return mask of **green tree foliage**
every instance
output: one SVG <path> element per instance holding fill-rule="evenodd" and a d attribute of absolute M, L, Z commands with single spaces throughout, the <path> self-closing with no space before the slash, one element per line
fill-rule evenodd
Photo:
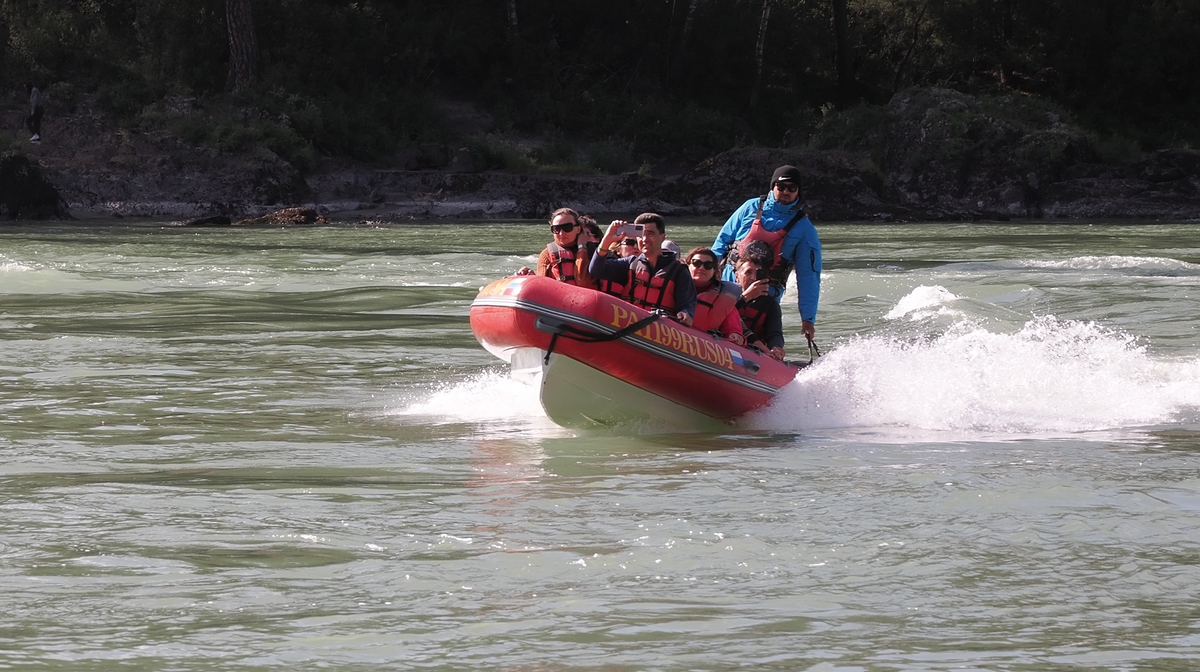
<path fill-rule="evenodd" d="M 261 56 L 258 86 L 231 101 L 265 111 L 262 118 L 283 119 L 298 141 L 323 152 L 382 160 L 405 144 L 449 140 L 453 135 L 430 102 L 435 97 L 470 100 L 491 113 L 500 132 L 531 133 L 627 148 L 631 164 L 672 157 L 693 160 L 739 143 L 777 143 L 786 136 L 800 141 L 813 131 L 823 111 L 862 104 L 877 105 L 910 86 L 942 86 L 974 93 L 1032 95 L 1063 106 L 1098 133 L 1133 138 L 1145 146 L 1200 146 L 1200 94 L 1194 73 L 1200 72 L 1200 2 L 1181 0 L 845 0 L 849 26 L 840 45 L 835 33 L 833 0 L 773 0 L 764 42 L 761 88 L 751 108 L 756 72 L 755 52 L 764 0 L 609 0 L 600 4 L 546 0 L 462 0 L 451 4 L 418 0 L 251 0 Z M 11 90 L 27 78 L 46 85 L 65 81 L 132 121 L 145 106 L 171 93 L 221 101 L 229 65 L 224 0 L 0 0 L 0 73 Z M 838 47 L 853 66 L 839 82 Z"/>

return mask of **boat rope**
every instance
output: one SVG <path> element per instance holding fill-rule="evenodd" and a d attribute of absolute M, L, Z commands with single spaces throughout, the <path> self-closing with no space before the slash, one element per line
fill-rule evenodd
<path fill-rule="evenodd" d="M 809 361 L 797 360 L 784 360 L 784 363 L 795 367 L 798 369 L 806 367 L 810 365 L 814 362 L 815 358 L 820 356 L 819 348 L 811 336 L 805 334 L 808 345 L 809 357 Z"/>
<path fill-rule="evenodd" d="M 592 330 L 580 328 L 557 319 L 539 316 L 535 322 L 535 327 L 540 331 L 552 334 L 543 363 L 548 364 L 550 356 L 553 352 L 557 339 L 561 336 L 584 343 L 593 343 L 614 341 L 637 332 L 662 317 L 665 313 L 655 312 L 642 319 L 614 332 L 606 334 Z"/>

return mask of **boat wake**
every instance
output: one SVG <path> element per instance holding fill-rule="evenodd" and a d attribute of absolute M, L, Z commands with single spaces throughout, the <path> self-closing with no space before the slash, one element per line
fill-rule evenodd
<path fill-rule="evenodd" d="M 897 427 L 938 432 L 963 432 L 967 434 L 1051 434 L 1139 428 L 1169 423 L 1195 422 L 1200 408 L 1200 359 L 1173 360 L 1157 359 L 1131 335 L 1089 322 L 1038 317 L 1019 326 L 955 315 L 947 326 L 945 306 L 959 299 L 943 288 L 918 287 L 885 317 L 894 321 L 904 318 L 903 337 L 892 334 L 859 336 L 838 344 L 779 393 L 772 405 L 743 419 L 743 427 L 775 431 L 801 431 L 818 429 Z M 914 334 L 912 321 L 925 321 L 935 333 Z"/>
<path fill-rule="evenodd" d="M 735 425 L 748 430 L 797 433 L 832 430 L 872 434 L 879 440 L 995 439 L 1139 431 L 1165 425 L 1200 424 L 1200 357 L 1170 357 L 1154 353 L 1134 335 L 1096 323 L 1045 316 L 1033 318 L 957 295 L 938 285 L 915 288 L 884 312 L 877 330 L 837 343 L 779 392 L 770 406 L 743 417 Z M 537 388 L 511 379 L 505 371 L 494 370 L 426 392 L 390 411 L 389 415 L 420 416 L 436 423 L 459 422 L 495 425 L 553 427 L 539 401 Z"/>
<path fill-rule="evenodd" d="M 547 420 L 539 401 L 536 387 L 512 380 L 507 371 L 488 371 L 471 377 L 466 380 L 448 383 L 432 391 L 423 392 L 420 400 L 406 401 L 402 400 L 399 406 L 390 410 L 387 415 L 402 416 L 423 416 L 446 422 L 490 423 L 495 422 L 527 422 L 531 420 Z"/>

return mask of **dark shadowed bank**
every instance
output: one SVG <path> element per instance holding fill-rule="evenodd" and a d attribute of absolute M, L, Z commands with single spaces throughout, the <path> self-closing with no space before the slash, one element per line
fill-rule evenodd
<path fill-rule="evenodd" d="M 668 175 L 649 170 L 615 175 L 562 175 L 475 170 L 482 163 L 469 148 L 431 146 L 428 157 L 399 156 L 386 165 L 323 157 L 307 174 L 263 145 L 230 152 L 190 144 L 166 130 L 128 131 L 85 108 L 49 122 L 45 140 L 7 157 L 11 170 L 0 172 L 2 193 L 36 195 L 38 203 L 26 205 L 6 195 L 1 204 L 10 218 L 58 218 L 69 209 L 75 216 L 168 218 L 183 221 L 204 219 L 210 224 L 250 220 L 284 208 L 305 206 L 314 213 L 255 223 L 313 223 L 316 215 L 344 220 L 469 219 L 540 218 L 561 205 L 600 215 L 657 211 L 668 215 L 724 217 L 747 198 L 765 192 L 772 169 L 785 162 L 798 166 L 804 175 L 803 196 L 818 221 L 900 221 L 1124 218 L 1181 220 L 1200 219 L 1200 150 L 1173 149 L 1144 153 L 1113 148 L 1062 120 L 1056 112 L 1005 97 L 985 98 L 942 89 L 913 89 L 896 94 L 886 106 L 856 108 L 830 117 L 803 147 L 738 147 Z"/>

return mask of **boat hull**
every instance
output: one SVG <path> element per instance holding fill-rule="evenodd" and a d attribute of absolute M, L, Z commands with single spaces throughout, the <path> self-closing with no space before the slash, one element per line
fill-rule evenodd
<path fill-rule="evenodd" d="M 686 428 L 693 431 L 720 431 L 726 423 L 641 389 L 600 370 L 559 354 L 551 354 L 547 359 L 545 351 L 533 347 L 514 350 L 511 359 L 514 375 L 537 387 L 542 406 L 549 418 L 560 426 L 575 428 L 594 428 L 600 426 L 622 426 Z"/>
<path fill-rule="evenodd" d="M 483 288 L 471 306 L 470 317 L 473 332 L 483 346 L 512 365 L 514 375 L 539 385 L 542 405 L 550 418 L 558 424 L 574 427 L 656 421 L 689 426 L 727 422 L 769 403 L 779 389 L 793 379 L 798 369 L 663 317 L 627 334 L 634 326 L 651 314 L 620 299 L 595 291 L 537 276 L 502 278 Z"/>

